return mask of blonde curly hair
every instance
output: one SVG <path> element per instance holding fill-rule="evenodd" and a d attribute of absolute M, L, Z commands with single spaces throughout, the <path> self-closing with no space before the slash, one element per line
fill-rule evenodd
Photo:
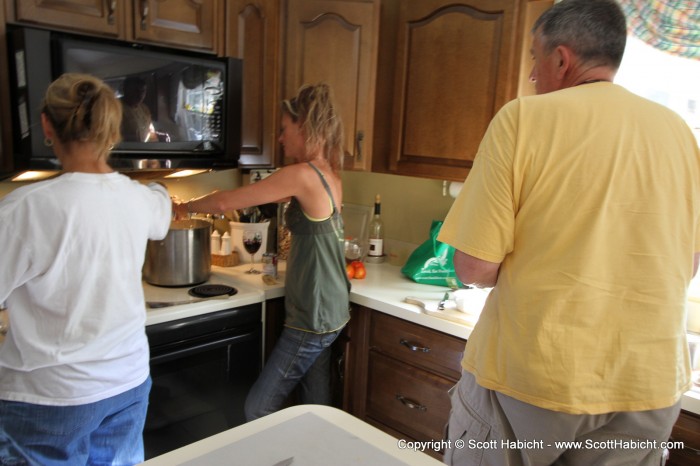
<path fill-rule="evenodd" d="M 343 148 L 344 140 L 344 127 L 333 101 L 333 94 L 329 85 L 324 83 L 306 84 L 301 87 L 294 98 L 283 101 L 282 111 L 291 117 L 293 122 L 299 123 L 306 136 L 306 149 L 308 154 L 318 149 L 322 149 L 322 154 L 328 161 L 332 169 L 337 172 L 342 169 L 344 152 Z"/>

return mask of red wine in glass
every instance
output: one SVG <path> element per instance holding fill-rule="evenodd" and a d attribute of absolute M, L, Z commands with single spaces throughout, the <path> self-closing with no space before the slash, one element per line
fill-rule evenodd
<path fill-rule="evenodd" d="M 253 255 L 259 250 L 262 243 L 262 239 L 255 238 L 255 239 L 244 241 L 244 247 L 246 251 L 252 255 Z"/>
<path fill-rule="evenodd" d="M 242 239 L 244 248 L 251 256 L 251 268 L 245 273 L 256 274 L 261 272 L 255 270 L 254 265 L 254 257 L 255 253 L 259 250 L 262 244 L 262 233 L 258 231 L 243 231 Z"/>

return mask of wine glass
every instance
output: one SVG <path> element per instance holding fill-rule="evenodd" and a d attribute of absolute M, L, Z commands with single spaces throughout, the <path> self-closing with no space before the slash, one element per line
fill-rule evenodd
<path fill-rule="evenodd" d="M 346 264 L 349 264 L 360 259 L 362 255 L 362 248 L 358 239 L 356 238 L 345 238 L 344 248 Z"/>
<path fill-rule="evenodd" d="M 246 251 L 251 254 L 251 268 L 245 273 L 252 274 L 259 274 L 260 272 L 253 267 L 255 263 L 254 258 L 255 253 L 260 249 L 262 242 L 262 232 L 258 231 L 248 230 L 243 230 L 242 235 L 243 245 Z"/>

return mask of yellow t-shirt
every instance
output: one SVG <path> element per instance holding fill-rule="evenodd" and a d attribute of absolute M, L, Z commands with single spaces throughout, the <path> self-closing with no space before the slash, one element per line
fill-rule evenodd
<path fill-rule="evenodd" d="M 673 112 L 610 83 L 595 83 L 511 101 L 494 118 L 481 144 L 472 169 L 441 230 L 439 239 L 476 258 L 501 264 L 499 276 L 466 347 L 462 367 L 475 375 L 479 384 L 531 404 L 556 411 L 589 414 L 656 409 L 673 405 L 690 386 L 690 367 L 685 332 L 687 287 L 692 275 L 694 252 L 700 251 L 700 150 L 687 124 Z"/>

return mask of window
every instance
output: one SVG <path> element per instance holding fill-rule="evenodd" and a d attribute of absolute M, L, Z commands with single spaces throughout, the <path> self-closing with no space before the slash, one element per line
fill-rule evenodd
<path fill-rule="evenodd" d="M 628 35 L 626 50 L 619 70 L 615 79 L 616 83 L 639 95 L 669 107 L 684 118 L 700 142 L 700 60 L 696 60 L 677 56 L 658 50 L 636 38 Z"/>

